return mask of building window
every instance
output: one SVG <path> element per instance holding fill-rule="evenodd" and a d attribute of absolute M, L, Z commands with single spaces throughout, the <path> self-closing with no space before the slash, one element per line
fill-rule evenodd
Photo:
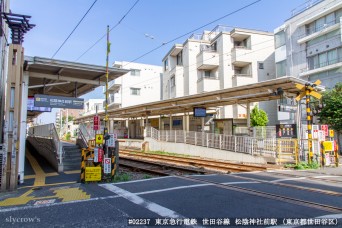
<path fill-rule="evenodd" d="M 140 71 L 142 70 L 135 69 L 131 69 L 130 73 L 131 71 L 131 76 L 140 76 Z"/>
<path fill-rule="evenodd" d="M 211 76 L 211 71 L 204 71 L 204 78 L 210 78 Z"/>
<path fill-rule="evenodd" d="M 140 95 L 140 90 L 142 89 L 138 88 L 130 88 L 130 94 L 133 95 Z"/>
<path fill-rule="evenodd" d="M 175 87 L 176 86 L 175 77 L 176 76 L 172 76 L 170 79 L 170 85 L 171 87 Z"/>
<path fill-rule="evenodd" d="M 164 62 L 164 71 L 168 70 L 168 57 Z"/>
<path fill-rule="evenodd" d="M 286 74 L 286 60 L 283 60 L 283 61 L 276 63 L 276 76 L 278 77 L 285 76 Z"/>
<path fill-rule="evenodd" d="M 275 34 L 275 48 L 281 47 L 282 46 L 286 44 L 286 35 L 284 31 L 283 30 Z"/>
<path fill-rule="evenodd" d="M 260 69 L 264 69 L 264 63 L 263 62 L 259 62 L 258 65 L 259 70 Z"/>
<path fill-rule="evenodd" d="M 306 26 L 306 35 L 309 35 L 316 32 L 323 30 L 323 29 L 333 25 L 340 22 L 340 18 L 342 15 L 342 9 L 340 9 L 336 11 L 322 17 L 314 21 L 307 25 Z"/>
<path fill-rule="evenodd" d="M 182 66 L 183 65 L 182 52 L 182 50 L 179 54 L 178 52 L 176 59 L 177 57 L 177 64 L 178 66 Z"/>
<path fill-rule="evenodd" d="M 215 43 L 211 44 L 211 51 L 215 51 L 216 53 L 217 49 L 217 42 L 213 42 Z"/>
<path fill-rule="evenodd" d="M 342 49 L 340 46 L 340 48 L 329 50 L 330 51 L 320 53 L 314 56 L 309 57 L 308 60 L 308 69 L 311 70 L 322 67 L 326 66 L 340 62 L 342 62 Z"/>

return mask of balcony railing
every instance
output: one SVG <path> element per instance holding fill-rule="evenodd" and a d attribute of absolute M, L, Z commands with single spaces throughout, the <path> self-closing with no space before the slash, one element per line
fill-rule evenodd
<path fill-rule="evenodd" d="M 326 23 L 325 23 L 322 25 L 318 27 L 314 26 L 307 27 L 306 30 L 306 36 L 307 36 L 320 31 L 331 26 L 336 24 L 339 23 L 339 18 L 335 18 L 335 19 Z"/>
<path fill-rule="evenodd" d="M 311 64 L 309 64 L 307 68 L 304 68 L 300 70 L 302 74 L 303 73 L 311 70 L 313 70 L 324 67 L 338 63 L 341 63 L 342 61 L 342 57 L 339 57 L 339 58 L 331 60 L 325 61 L 327 62 L 323 62 L 316 64 L 309 65 Z"/>

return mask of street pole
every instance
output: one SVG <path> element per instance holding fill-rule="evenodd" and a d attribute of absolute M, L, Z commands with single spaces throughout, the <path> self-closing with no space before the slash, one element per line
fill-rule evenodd
<path fill-rule="evenodd" d="M 104 127 L 104 135 L 103 133 L 105 140 L 105 152 L 107 158 L 108 156 L 108 148 L 107 144 L 108 126 L 108 82 L 109 72 L 108 68 L 109 62 L 110 44 L 109 39 L 109 25 L 107 25 L 107 44 L 106 61 L 106 83 L 105 100 L 105 110 Z"/>
<path fill-rule="evenodd" d="M 309 85 L 307 85 L 305 86 L 306 102 L 307 120 L 308 141 L 308 164 L 311 164 L 313 161 L 312 141 L 312 115 L 310 105 L 310 91 Z"/>

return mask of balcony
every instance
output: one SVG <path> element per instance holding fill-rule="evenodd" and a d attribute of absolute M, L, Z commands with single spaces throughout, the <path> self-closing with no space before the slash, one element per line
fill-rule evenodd
<path fill-rule="evenodd" d="M 197 69 L 200 70 L 211 70 L 217 68 L 219 65 L 219 55 L 217 52 L 213 51 L 208 51 L 202 50 L 197 56 Z"/>
<path fill-rule="evenodd" d="M 340 24 L 338 21 L 335 25 L 335 23 L 332 25 L 324 24 L 324 28 L 323 26 L 322 29 L 317 30 L 316 28 L 307 28 L 307 32 L 305 36 L 297 40 L 298 45 L 299 44 L 303 44 L 318 37 L 322 36 L 328 33 L 340 28 Z"/>
<path fill-rule="evenodd" d="M 110 93 L 108 99 L 108 107 L 109 109 L 120 108 L 121 104 L 121 94 L 117 93 Z"/>
<path fill-rule="evenodd" d="M 118 80 L 113 80 L 109 82 L 108 85 L 108 91 L 111 92 L 115 92 L 119 91 L 119 90 L 121 87 L 121 82 Z M 105 89 L 106 89 L 104 86 L 103 91 L 105 94 Z"/>
<path fill-rule="evenodd" d="M 220 81 L 217 79 L 220 79 L 216 76 L 207 77 L 203 76 L 204 77 L 199 78 L 197 82 L 197 93 L 209 92 L 212 91 L 219 90 L 220 88 Z"/>
<path fill-rule="evenodd" d="M 342 58 L 337 58 L 339 59 L 334 59 L 326 62 L 322 62 L 322 63 L 311 66 L 306 67 L 308 68 L 301 69 L 301 73 L 298 75 L 301 77 L 308 76 L 310 75 L 319 73 L 337 68 L 342 67 Z"/>
<path fill-rule="evenodd" d="M 183 66 L 180 66 L 178 65 L 174 67 L 170 70 L 169 75 L 183 75 Z"/>
<path fill-rule="evenodd" d="M 234 66 L 237 66 L 242 67 L 251 63 L 251 56 L 249 55 L 252 51 L 253 50 L 246 48 L 248 47 L 242 46 L 235 46 L 232 50 L 231 54 L 232 58 L 232 62 Z"/>

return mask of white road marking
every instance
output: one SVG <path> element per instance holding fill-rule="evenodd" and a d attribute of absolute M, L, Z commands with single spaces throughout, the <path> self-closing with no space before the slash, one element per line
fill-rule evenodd
<path fill-rule="evenodd" d="M 305 177 L 299 177 L 297 178 L 292 178 L 280 179 L 269 181 L 270 183 L 281 182 L 285 181 L 298 180 L 302 180 L 307 178 Z"/>
<path fill-rule="evenodd" d="M 262 182 L 254 181 L 243 181 L 245 182 L 242 181 L 240 182 L 228 182 L 222 183 L 220 184 L 227 185 L 232 185 L 245 184 L 249 184 L 260 183 Z"/>
<path fill-rule="evenodd" d="M 185 217 L 181 215 L 174 211 L 160 205 L 144 199 L 133 193 L 127 191 L 111 184 L 103 184 L 101 186 L 110 191 L 117 194 L 126 199 L 151 211 L 163 217 L 174 218 L 183 218 Z"/>
<path fill-rule="evenodd" d="M 123 182 L 117 183 L 115 183 L 115 185 L 126 184 L 141 182 L 149 181 L 154 180 L 169 178 L 173 177 L 175 176 L 165 176 L 163 177 L 159 177 L 146 179 L 136 180 Z"/>
<path fill-rule="evenodd" d="M 155 193 L 163 192 L 168 191 L 183 189 L 190 188 L 200 187 L 213 185 L 215 184 L 197 184 L 195 185 L 182 186 L 176 187 L 163 189 L 147 191 L 138 193 L 134 193 L 138 195 L 139 195 Z"/>

